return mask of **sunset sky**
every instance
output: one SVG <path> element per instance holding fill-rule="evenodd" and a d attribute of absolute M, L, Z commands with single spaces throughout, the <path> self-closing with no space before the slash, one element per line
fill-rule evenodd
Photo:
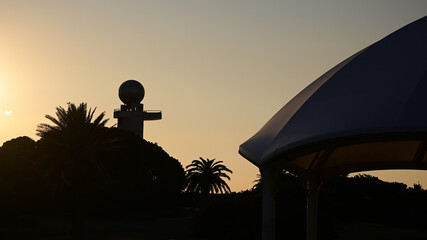
<path fill-rule="evenodd" d="M 252 187 L 258 169 L 238 154 L 238 146 L 250 137 L 285 104 L 312 81 L 347 57 L 409 23 L 427 15 L 427 0 L 400 1 L 386 0 L 340 1 L 336 0 L 318 1 L 229 1 L 199 1 L 113 1 L 107 0 L 77 1 L 64 1 L 0 0 L 0 144 L 15 137 L 28 136 L 36 140 L 36 125 L 46 122 L 45 114 L 53 115 L 57 106 L 66 106 L 66 102 L 86 102 L 100 113 L 104 110 L 110 119 L 108 126 L 114 125 L 113 110 L 120 107 L 118 89 L 123 80 L 136 79 L 144 85 L 146 92 L 143 102 L 145 110 L 163 110 L 163 120 L 145 123 L 145 139 L 157 143 L 185 166 L 198 157 L 221 159 L 233 172 L 229 186 L 234 192 Z M 387 181 L 398 181 L 411 185 L 418 182 L 427 188 L 427 171 L 382 171 L 372 173 Z"/>

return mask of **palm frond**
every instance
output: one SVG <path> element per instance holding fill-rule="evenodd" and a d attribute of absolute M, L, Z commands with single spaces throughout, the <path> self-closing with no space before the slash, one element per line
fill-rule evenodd
<path fill-rule="evenodd" d="M 186 166 L 186 177 L 187 181 L 186 192 L 195 192 L 203 194 L 214 193 L 227 193 L 231 192 L 229 187 L 223 178 L 230 180 L 230 177 L 224 172 L 232 173 L 232 171 L 222 164 L 224 161 L 216 161 L 216 159 L 212 159 L 200 157 L 198 160 L 193 160 L 190 164 Z"/>
<path fill-rule="evenodd" d="M 41 137 L 41 141 L 46 147 L 50 148 L 50 153 L 52 153 L 52 158 L 60 160 L 51 163 L 56 165 L 54 169 L 58 172 L 57 176 L 63 176 L 59 179 L 68 185 L 73 185 L 73 181 L 80 181 L 79 178 L 86 174 L 92 174 L 86 169 L 96 169 L 95 174 L 104 182 L 108 182 L 108 175 L 99 160 L 94 157 L 100 151 L 105 148 L 106 141 L 102 138 L 105 124 L 109 119 L 104 119 L 105 112 L 102 113 L 93 120 L 96 108 L 88 110 L 86 103 L 80 103 L 78 106 L 72 103 L 67 103 L 67 109 L 60 106 L 56 107 L 55 117 L 51 115 L 44 115 L 52 124 L 42 123 L 37 126 L 37 135 Z M 69 174 L 73 174 L 72 178 Z"/>

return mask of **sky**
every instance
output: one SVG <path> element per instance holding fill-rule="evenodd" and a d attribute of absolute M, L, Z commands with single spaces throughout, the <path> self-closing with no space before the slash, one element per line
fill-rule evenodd
<path fill-rule="evenodd" d="M 238 154 L 238 147 L 260 129 L 277 111 L 311 82 L 349 56 L 402 27 L 426 15 L 427 1 L 366 0 L 354 1 L 327 0 L 323 1 L 286 0 L 280 1 L 225 0 L 207 1 L 200 0 L 188 1 L 132 1 L 94 0 L 88 1 L 0 0 L 0 143 L 21 136 L 28 136 L 37 141 L 36 130 L 39 123 L 49 123 L 45 115 L 54 115 L 56 106 L 66 107 L 67 102 L 77 103 L 86 102 L 91 107 L 97 107 L 97 113 L 106 112 L 111 127 L 118 121 L 112 117 L 114 109 L 121 107 L 117 89 L 124 80 L 136 79 L 144 85 L 146 94 L 143 102 L 145 110 L 162 110 L 163 120 L 145 123 L 144 136 L 146 140 L 157 143 L 172 156 L 178 159 L 184 167 L 199 157 L 220 160 L 233 171 L 229 185 L 234 192 L 251 188 L 258 172 L 257 168 Z M 376 171 L 369 173 L 388 181 L 396 181 L 408 184 L 419 183 L 427 189 L 427 171 Z"/>

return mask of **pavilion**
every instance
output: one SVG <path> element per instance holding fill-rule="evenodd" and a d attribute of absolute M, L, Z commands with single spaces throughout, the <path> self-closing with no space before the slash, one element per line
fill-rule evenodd
<path fill-rule="evenodd" d="M 285 170 L 295 174 L 306 181 L 307 197 L 307 240 L 314 240 L 317 236 L 317 198 L 322 182 L 333 176 L 361 171 L 391 169 L 427 169 L 427 16 L 426 16 L 392 33 L 381 40 L 356 53 L 324 74 L 304 89 L 283 107 L 252 137 L 240 146 L 239 153 L 248 160 L 260 168 L 263 187 L 263 213 L 262 240 L 275 240 L 275 182 L 280 172 Z"/>

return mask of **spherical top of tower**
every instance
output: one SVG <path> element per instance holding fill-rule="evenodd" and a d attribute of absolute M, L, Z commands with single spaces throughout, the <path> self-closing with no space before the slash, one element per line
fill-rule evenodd
<path fill-rule="evenodd" d="M 119 88 L 119 97 L 124 104 L 128 105 L 135 104 L 139 104 L 143 99 L 145 95 L 145 91 L 144 88 L 141 83 L 135 80 L 128 80 L 124 82 L 123 82 Z"/>

